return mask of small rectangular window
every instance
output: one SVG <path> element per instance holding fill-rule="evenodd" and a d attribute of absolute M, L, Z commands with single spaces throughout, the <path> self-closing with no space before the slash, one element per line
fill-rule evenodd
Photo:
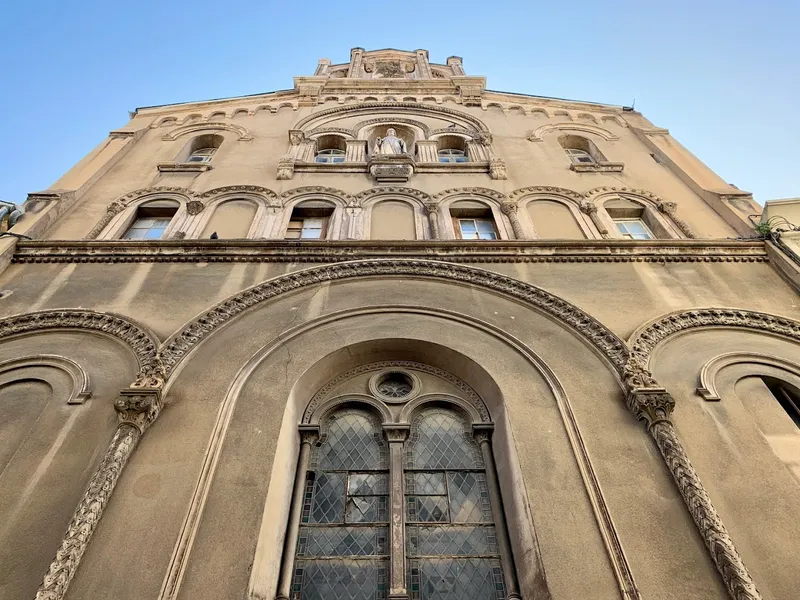
<path fill-rule="evenodd" d="M 614 221 L 619 231 L 625 239 L 642 240 L 646 240 L 655 239 L 655 237 L 646 225 L 642 219 L 615 219 Z"/>
<path fill-rule="evenodd" d="M 322 212 L 331 212 L 324 209 L 295 209 L 289 222 L 285 235 L 285 239 L 325 239 L 330 218 L 329 214 L 319 214 Z"/>
<path fill-rule="evenodd" d="M 496 240 L 497 236 L 493 221 L 489 219 L 463 219 L 458 219 L 462 239 L 481 240 Z"/>
<path fill-rule="evenodd" d="M 148 239 L 161 239 L 175 212 L 174 208 L 155 208 L 143 207 L 138 210 L 136 217 L 123 236 L 123 239 L 143 240 Z"/>

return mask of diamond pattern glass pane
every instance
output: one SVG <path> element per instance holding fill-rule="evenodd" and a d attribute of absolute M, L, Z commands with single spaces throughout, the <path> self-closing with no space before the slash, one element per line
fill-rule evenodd
<path fill-rule="evenodd" d="M 417 559 L 409 561 L 409 575 L 411 598 L 415 600 L 502 600 L 506 595 L 499 560 L 482 558 L 450 559 Z"/>
<path fill-rule="evenodd" d="M 464 421 L 454 412 L 442 409 L 435 409 L 423 413 L 413 422 L 409 444 L 409 467 L 416 468 L 449 469 L 482 468 L 483 466 L 479 451 L 465 425 Z"/>
<path fill-rule="evenodd" d="M 330 556 L 358 556 L 387 555 L 388 527 L 302 527 L 300 531 L 297 552 L 298 556 L 313 556 L 317 557 Z"/>
<path fill-rule="evenodd" d="M 406 493 L 420 495 L 442 495 L 446 494 L 446 488 L 443 473 L 406 473 Z"/>
<path fill-rule="evenodd" d="M 450 499 L 449 505 L 451 518 L 451 522 L 492 522 L 490 502 L 484 474 L 471 472 L 452 472 L 447 474 Z"/>
<path fill-rule="evenodd" d="M 387 498 L 384 496 L 355 496 L 347 498 L 346 521 L 349 523 L 357 523 L 362 522 L 367 523 L 387 521 L 386 506 L 387 508 Z"/>
<path fill-rule="evenodd" d="M 329 473 L 319 472 L 316 479 L 310 518 L 311 523 L 342 523 L 344 519 L 344 505 L 345 501 L 344 486 L 345 475 L 340 473 Z"/>
<path fill-rule="evenodd" d="M 447 498 L 443 496 L 408 496 L 406 500 L 407 512 L 407 520 L 410 522 L 448 522 L 447 503 Z"/>
<path fill-rule="evenodd" d="M 388 493 L 388 476 L 385 474 L 359 473 L 351 473 L 349 476 L 348 495 L 382 495 Z"/>
<path fill-rule="evenodd" d="M 363 411 L 350 409 L 338 413 L 329 421 L 322 444 L 316 448 L 315 462 L 320 470 L 354 470 L 387 469 L 386 447 L 380 432 L 379 424 L 370 414 Z"/>
<path fill-rule="evenodd" d="M 497 554 L 498 550 L 494 527 L 490 526 L 479 526 L 475 527 L 465 526 L 408 526 L 407 531 L 407 550 L 409 556 L 466 555 L 476 555 Z"/>
<path fill-rule="evenodd" d="M 331 560 L 298 560 L 295 565 L 292 589 L 292 600 L 386 600 L 388 561 L 380 560 Z"/>

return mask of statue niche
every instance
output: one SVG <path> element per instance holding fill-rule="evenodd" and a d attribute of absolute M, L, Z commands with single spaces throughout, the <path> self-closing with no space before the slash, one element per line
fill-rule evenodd
<path fill-rule="evenodd" d="M 409 152 L 408 143 L 403 138 L 399 137 L 395 128 L 388 127 L 384 136 L 377 136 L 372 146 L 369 167 L 371 175 L 380 183 L 399 183 L 406 182 L 413 173 L 414 163 L 413 159 Z"/>
<path fill-rule="evenodd" d="M 393 128 L 388 128 L 386 136 L 376 138 L 375 145 L 373 151 L 374 155 L 390 156 L 399 155 L 408 155 L 407 148 L 405 141 L 396 136 L 396 130 Z"/>

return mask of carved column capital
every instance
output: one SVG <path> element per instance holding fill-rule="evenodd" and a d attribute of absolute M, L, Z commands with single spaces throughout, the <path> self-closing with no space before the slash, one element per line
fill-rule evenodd
<path fill-rule="evenodd" d="M 288 132 L 290 144 L 294 146 L 298 145 L 305 140 L 305 136 L 303 130 L 290 130 Z"/>
<path fill-rule="evenodd" d="M 410 424 L 384 424 L 382 428 L 386 440 L 390 443 L 399 443 L 403 442 L 408 438 L 410 431 Z"/>
<path fill-rule="evenodd" d="M 472 426 L 472 431 L 474 439 L 479 445 L 485 442 L 490 442 L 494 431 L 494 423 L 474 423 Z"/>
<path fill-rule="evenodd" d="M 426 203 L 425 205 L 424 203 L 424 208 L 427 215 L 434 215 L 438 214 L 439 210 L 439 206 L 438 204 L 430 203 Z"/>
<path fill-rule="evenodd" d="M 512 214 L 516 215 L 519 207 L 518 204 L 510 202 L 504 202 L 499 206 L 504 215 L 510 216 Z"/>
<path fill-rule="evenodd" d="M 279 159 L 277 169 L 276 180 L 288 180 L 292 179 L 294 172 L 294 160 L 291 156 L 286 156 Z"/>
<path fill-rule="evenodd" d="M 142 433 L 153 423 L 160 413 L 162 406 L 161 390 L 157 388 L 129 388 L 121 391 L 119 396 L 114 405 L 115 409 L 118 413 L 120 424 L 130 424 Z"/>
<path fill-rule="evenodd" d="M 674 202 L 660 201 L 657 206 L 660 211 L 668 215 L 671 215 L 675 213 L 677 209 L 677 203 Z"/>
<path fill-rule="evenodd" d="M 662 388 L 643 388 L 630 390 L 627 394 L 626 402 L 629 409 L 633 412 L 637 419 L 645 421 L 648 429 L 651 429 L 657 424 L 665 422 L 671 423 L 670 416 L 673 411 L 675 406 L 675 402 L 671 395 Z"/>
<path fill-rule="evenodd" d="M 584 201 L 579 204 L 580 211 L 588 215 L 603 238 L 608 238 L 609 236 L 608 231 L 599 216 L 597 206 L 590 202 Z"/>
<path fill-rule="evenodd" d="M 590 202 L 581 202 L 579 207 L 582 212 L 590 216 L 597 213 L 598 210 L 596 205 Z"/>
<path fill-rule="evenodd" d="M 301 440 L 301 444 L 305 444 L 314 445 L 319 440 L 320 434 L 320 429 L 319 425 L 304 424 L 299 426 L 299 432 Z"/>

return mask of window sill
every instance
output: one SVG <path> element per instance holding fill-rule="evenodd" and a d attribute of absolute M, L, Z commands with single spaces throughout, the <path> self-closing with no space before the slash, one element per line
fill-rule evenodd
<path fill-rule="evenodd" d="M 167 163 L 159 163 L 157 166 L 159 172 L 188 172 L 192 173 L 197 172 L 205 172 L 212 169 L 212 165 L 209 163 L 178 163 L 171 162 Z"/>
<path fill-rule="evenodd" d="M 573 163 L 570 165 L 570 169 L 576 172 L 582 173 L 585 172 L 619 172 L 623 171 L 624 163 L 604 162 L 598 162 L 596 163 Z"/>

